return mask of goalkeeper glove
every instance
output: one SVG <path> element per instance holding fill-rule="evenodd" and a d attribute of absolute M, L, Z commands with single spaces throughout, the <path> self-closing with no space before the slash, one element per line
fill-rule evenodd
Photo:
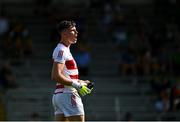
<path fill-rule="evenodd" d="M 87 84 L 87 86 L 90 90 L 91 88 L 91 92 L 93 90 L 94 86 L 94 82 L 91 82 Z"/>
<path fill-rule="evenodd" d="M 84 96 L 91 93 L 91 89 L 90 89 L 84 85 L 82 85 L 79 83 L 75 81 L 73 81 L 72 84 L 73 87 L 77 89 L 82 96 Z"/>

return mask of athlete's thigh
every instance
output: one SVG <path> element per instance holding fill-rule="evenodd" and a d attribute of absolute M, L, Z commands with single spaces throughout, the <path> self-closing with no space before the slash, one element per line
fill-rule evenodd
<path fill-rule="evenodd" d="M 65 93 L 61 94 L 57 94 L 55 97 L 54 102 L 55 106 L 54 104 L 55 110 L 55 115 L 58 114 L 62 114 L 66 117 L 77 116 L 83 116 L 84 114 L 84 109 L 82 101 L 79 95 L 75 93 Z M 76 117 L 74 118 L 78 118 L 80 117 Z"/>
<path fill-rule="evenodd" d="M 62 98 L 65 98 L 61 101 L 63 101 L 62 104 L 64 106 L 61 106 L 63 112 L 65 117 L 76 116 L 84 115 L 84 109 L 82 101 L 79 95 L 75 93 L 66 93 L 68 94 L 63 94 L 66 96 Z"/>
<path fill-rule="evenodd" d="M 84 122 L 85 120 L 84 116 L 82 115 L 76 115 L 78 116 L 73 116 L 67 117 L 69 121 L 77 121 Z"/>
<path fill-rule="evenodd" d="M 68 121 L 68 118 L 64 117 L 64 114 L 58 114 L 56 115 L 55 116 L 55 121 Z"/>

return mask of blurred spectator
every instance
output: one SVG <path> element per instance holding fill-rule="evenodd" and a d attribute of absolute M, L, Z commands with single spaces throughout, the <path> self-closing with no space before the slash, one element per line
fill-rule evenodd
<path fill-rule="evenodd" d="M 122 49 L 127 47 L 128 43 L 128 36 L 126 30 L 125 31 L 124 27 L 118 26 L 114 29 L 113 34 L 112 36 L 114 37 L 112 37 L 115 43 L 115 45 L 118 49 L 122 50 Z"/>
<path fill-rule="evenodd" d="M 150 74 L 151 62 L 152 55 L 151 52 L 151 48 L 149 42 L 147 41 L 147 37 L 141 35 L 143 34 L 138 32 L 133 32 L 130 37 L 128 43 L 128 47 L 132 49 L 135 56 L 135 57 L 137 64 L 136 63 L 137 67 L 137 74 L 140 75 L 148 75 Z"/>
<path fill-rule="evenodd" d="M 176 111 L 178 108 L 180 111 L 180 82 L 179 75 L 175 83 L 171 89 L 170 102 L 170 110 Z"/>
<path fill-rule="evenodd" d="M 131 48 L 127 48 L 129 49 L 126 49 L 122 52 L 120 53 L 122 53 L 120 57 L 119 68 L 120 73 L 122 73 L 122 75 L 136 75 L 137 73 L 137 65 L 136 56 L 134 52 Z"/>
<path fill-rule="evenodd" d="M 10 88 L 17 88 L 18 86 L 17 82 L 16 84 L 16 79 L 15 75 L 12 70 L 10 65 L 8 64 L 10 63 L 5 62 L 7 63 L 1 64 L 0 71 L 0 84 L 3 90 L 5 90 L 5 91 L 9 89 Z"/>
<path fill-rule="evenodd" d="M 1 53 L 0 54 L 3 55 L 4 48 L 5 49 L 9 50 L 8 49 L 8 46 L 6 49 L 4 46 L 4 41 L 7 34 L 10 28 L 9 20 L 2 14 L 0 14 L 0 51 Z M 6 45 L 9 46 L 11 45 Z"/>
<path fill-rule="evenodd" d="M 22 36 L 22 32 L 21 28 L 22 30 L 22 25 L 20 24 L 18 25 L 17 25 L 13 28 L 12 29 L 9 34 L 8 37 L 10 39 L 12 47 L 11 50 L 12 48 L 11 52 L 12 56 L 11 54 L 11 60 L 14 65 L 15 62 L 15 64 L 19 63 L 18 64 L 22 62 L 23 55 L 23 51 Z"/>
<path fill-rule="evenodd" d="M 164 112 L 164 106 L 165 106 L 161 98 L 157 98 L 154 103 L 155 108 L 157 112 Z"/>
<path fill-rule="evenodd" d="M 30 34 L 28 29 L 23 25 L 21 29 L 23 30 L 21 30 L 22 32 L 22 39 L 23 49 L 23 53 L 26 58 L 29 58 L 32 54 L 33 53 L 32 48 L 32 38 Z"/>
<path fill-rule="evenodd" d="M 32 54 L 32 40 L 28 30 L 27 29 L 23 24 L 19 23 L 16 25 L 14 25 L 7 36 L 3 41 L 2 48 L 4 58 L 5 57 L 9 59 L 10 59 L 11 63 L 14 64 L 19 64 L 23 63 L 23 60 L 25 56 L 26 58 L 31 56 Z"/>
<path fill-rule="evenodd" d="M 88 45 L 85 44 L 81 42 L 79 42 L 77 46 L 78 46 L 76 51 L 74 57 L 77 62 L 79 72 L 80 76 L 87 76 L 89 72 L 89 66 L 91 58 L 89 51 L 89 49 Z"/>
<path fill-rule="evenodd" d="M 108 25 L 109 23 L 110 25 L 113 20 L 113 13 L 111 5 L 108 3 L 107 2 L 104 6 L 104 11 L 103 9 L 104 14 L 103 12 L 104 15 L 102 19 L 103 24 Z"/>
<path fill-rule="evenodd" d="M 0 39 L 4 37 L 9 30 L 10 28 L 9 21 L 5 16 L 1 14 L 0 17 Z"/>
<path fill-rule="evenodd" d="M 103 11 L 101 21 L 102 21 L 102 25 L 103 29 L 102 30 L 105 35 L 109 33 L 110 33 L 110 28 L 114 18 L 114 16 L 113 12 L 112 7 L 109 3 L 105 3 L 103 7 Z"/>
<path fill-rule="evenodd" d="M 141 50 L 143 51 L 139 53 L 138 59 L 137 64 L 138 62 L 137 66 L 138 70 L 137 68 L 138 72 L 138 75 L 142 76 L 143 75 L 150 75 L 151 71 L 151 60 L 152 58 L 150 50 L 149 50 L 143 49 L 145 50 Z"/>
<path fill-rule="evenodd" d="M 150 83 L 151 83 L 151 86 L 155 101 L 155 106 L 157 111 L 161 112 L 166 111 L 169 109 L 169 98 L 171 85 L 169 80 L 165 77 L 160 75 L 161 74 L 156 74 L 153 78 Z"/>

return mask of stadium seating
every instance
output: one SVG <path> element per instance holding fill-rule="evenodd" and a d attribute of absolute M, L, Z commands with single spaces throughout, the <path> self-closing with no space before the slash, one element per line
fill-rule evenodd
<path fill-rule="evenodd" d="M 93 93 L 83 98 L 87 120 L 107 120 L 114 121 L 123 120 L 124 115 L 128 112 L 131 112 L 133 116 L 133 120 L 156 120 L 160 119 L 161 115 L 155 111 L 153 105 L 150 100 L 148 94 L 150 89 L 149 87 L 148 78 L 136 77 L 133 76 L 129 77 L 122 77 L 118 75 L 116 58 L 117 54 L 114 50 L 112 46 L 108 42 L 104 42 L 96 32 L 92 32 L 93 38 L 94 36 L 94 41 L 90 42 L 92 46 L 92 61 L 90 67 L 90 73 L 88 77 L 85 77 L 95 82 L 95 87 Z M 6 13 L 16 15 L 26 24 L 32 35 L 33 45 L 33 54 L 32 58 L 26 61 L 24 65 L 20 66 L 14 66 L 13 68 L 17 77 L 17 81 L 21 86 L 17 89 L 8 90 L 6 96 L 6 100 L 7 120 L 33 120 L 32 116 L 33 112 L 38 113 L 39 120 L 53 120 L 53 112 L 51 103 L 51 99 L 53 91 L 55 87 L 55 82 L 50 80 L 50 75 L 52 63 L 51 60 L 52 48 L 51 50 L 49 38 L 52 26 L 48 22 L 47 18 L 43 16 L 39 15 L 38 16 L 33 14 L 33 8 L 31 4 L 27 4 L 25 8 L 23 4 L 6 4 Z M 90 25 L 90 29 L 94 30 L 96 26 L 96 22 Z M 177 113 L 175 114 L 178 118 Z M 167 115 L 163 114 L 162 116 Z"/>

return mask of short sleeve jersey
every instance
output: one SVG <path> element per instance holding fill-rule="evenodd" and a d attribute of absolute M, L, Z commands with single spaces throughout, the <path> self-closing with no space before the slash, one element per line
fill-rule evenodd
<path fill-rule="evenodd" d="M 63 74 L 68 78 L 73 80 L 78 81 L 79 76 L 77 65 L 70 51 L 69 47 L 67 47 L 64 45 L 60 43 L 56 46 L 56 47 L 53 52 L 53 57 L 52 57 L 54 62 L 63 63 L 65 65 L 63 70 Z M 57 82 L 56 87 L 55 93 L 62 92 L 72 92 L 77 90 L 71 86 L 61 85 L 63 84 L 58 83 Z"/>

